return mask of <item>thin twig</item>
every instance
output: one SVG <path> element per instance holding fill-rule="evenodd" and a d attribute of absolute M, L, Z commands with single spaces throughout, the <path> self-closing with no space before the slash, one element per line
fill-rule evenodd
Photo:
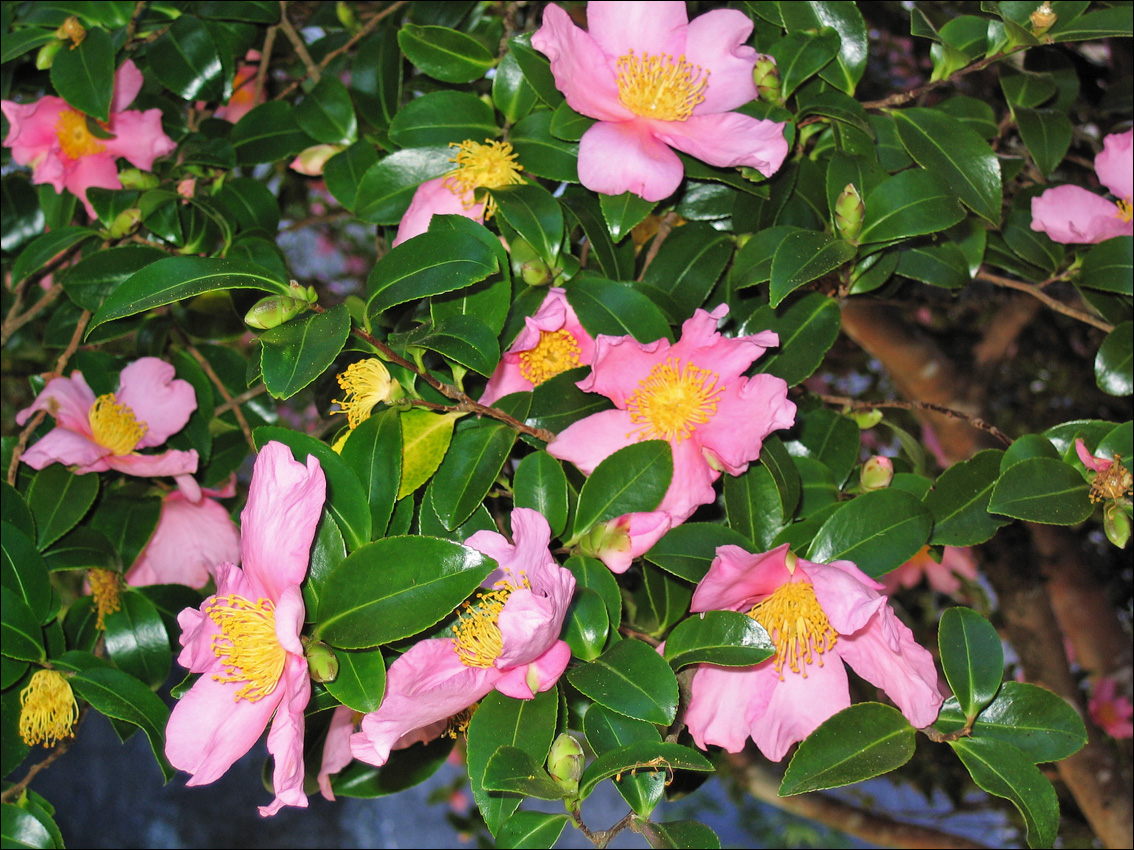
<path fill-rule="evenodd" d="M 248 401 L 262 394 L 267 391 L 266 385 L 262 383 L 258 385 L 214 408 L 214 415 L 218 416 L 230 410 L 235 410 Z"/>
<path fill-rule="evenodd" d="M 6 345 L 11 336 L 21 327 L 29 322 L 40 312 L 56 300 L 63 290 L 62 286 L 57 283 L 51 286 L 28 310 L 18 316 L 11 316 L 4 321 L 0 336 L 0 346 Z"/>
<path fill-rule="evenodd" d="M 189 352 L 199 364 L 216 387 L 234 414 L 245 437 L 254 454 L 257 450 L 250 427 L 238 403 L 235 403 L 233 397 L 208 361 L 193 344 L 186 342 L 186 347 Z"/>
<path fill-rule="evenodd" d="M 15 297 L 0 331 L 0 345 L 6 344 L 11 335 L 57 298 L 61 288 L 56 285 L 49 290 L 50 296 L 45 295 L 24 313 L 19 315 L 27 289 L 33 284 L 46 277 L 68 263 L 79 248 L 81 243 L 76 243 L 32 274 L 22 280 L 16 285 L 14 293 Z M 109 243 L 104 243 L 103 248 Z"/>
<path fill-rule="evenodd" d="M 281 18 L 279 25 L 291 43 L 307 71 L 306 77 L 313 78 L 317 84 L 321 78 L 320 69 L 314 63 L 301 37 L 291 23 L 287 15 L 288 2 L 284 0 L 279 0 Z"/>
<path fill-rule="evenodd" d="M 860 401 L 844 396 L 817 394 L 824 403 L 856 409 L 891 408 L 910 410 L 926 410 L 963 421 L 978 429 L 988 433 L 1007 445 L 1011 445 L 1013 441 L 997 427 L 977 417 L 937 404 L 921 401 Z"/>
<path fill-rule="evenodd" d="M 644 280 L 644 275 L 659 251 L 662 244 L 672 230 L 677 218 L 677 213 L 673 211 L 669 211 L 665 216 L 659 225 L 658 230 L 650 247 L 645 258 L 641 271 L 637 279 L 639 283 Z"/>
<path fill-rule="evenodd" d="M 146 0 L 136 0 L 135 5 L 125 31 L 125 42 L 129 42 L 133 36 L 136 30 L 138 21 L 142 11 L 146 5 Z"/>
<path fill-rule="evenodd" d="M 1089 313 L 1059 301 L 1037 287 L 1017 280 L 990 273 L 982 268 L 975 276 L 975 279 L 983 280 L 1005 288 L 1009 288 L 1024 292 L 1036 298 L 1056 311 L 1098 328 L 1108 333 L 1114 330 L 1114 326 L 1104 320 Z"/>
<path fill-rule="evenodd" d="M 864 102 L 862 106 L 866 109 L 883 109 L 904 104 L 919 97 L 929 91 L 949 83 L 960 77 L 983 69 L 1021 50 L 1025 50 L 1027 46 L 1020 46 L 1011 50 L 995 54 L 957 71 L 945 78 L 927 83 L 904 92 L 896 93 L 880 100 Z"/>
<path fill-rule="evenodd" d="M 256 74 L 253 95 L 253 104 L 258 104 L 262 101 L 274 43 L 278 30 L 278 26 L 272 26 L 267 31 Z"/>
<path fill-rule="evenodd" d="M 86 713 L 88 706 L 84 706 L 78 720 L 72 730 L 72 737 L 68 739 L 57 742 L 50 753 L 41 761 L 31 766 L 26 774 L 20 781 L 5 789 L 0 796 L 0 801 L 6 804 L 18 798 L 38 773 L 45 769 L 61 757 L 67 751 L 74 740 L 75 727 L 81 724 L 83 717 Z"/>

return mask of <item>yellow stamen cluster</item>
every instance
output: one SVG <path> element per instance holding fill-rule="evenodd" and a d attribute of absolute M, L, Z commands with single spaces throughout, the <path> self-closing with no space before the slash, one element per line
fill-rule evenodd
<path fill-rule="evenodd" d="M 239 682 L 246 683 L 233 697 L 237 703 L 242 699 L 255 702 L 273 693 L 282 674 L 287 654 L 276 635 L 275 607 L 271 600 L 262 598 L 254 602 L 239 595 L 217 596 L 205 611 L 222 631 L 212 639 L 212 650 L 224 667 L 225 675 L 213 674 L 213 680 L 224 683 Z"/>
<path fill-rule="evenodd" d="M 709 72 L 691 64 L 682 55 L 676 59 L 666 53 L 651 57 L 647 52 L 638 58 L 632 50 L 617 60 L 617 80 L 620 102 L 638 116 L 666 121 L 685 121 L 691 116 L 694 108 L 703 101 L 708 82 Z"/>
<path fill-rule="evenodd" d="M 446 174 L 443 185 L 456 195 L 462 196 L 464 209 L 469 209 L 477 203 L 473 193 L 480 188 L 494 189 L 526 182 L 518 175 L 522 169 L 510 144 L 486 139 L 484 144 L 467 140 L 460 143 L 451 143 L 450 147 L 458 148 L 456 154 L 449 160 L 456 164 L 456 168 Z M 494 200 L 490 197 L 486 200 L 485 219 L 490 218 L 494 214 L 496 207 Z"/>
<path fill-rule="evenodd" d="M 87 573 L 87 579 L 91 588 L 97 613 L 96 626 L 98 630 L 105 630 L 105 616 L 121 609 L 119 575 L 116 571 L 101 569 L 90 569 Z"/>
<path fill-rule="evenodd" d="M 580 346 L 575 337 L 565 329 L 554 331 L 541 331 L 539 343 L 533 348 L 520 354 L 520 374 L 535 386 L 539 385 L 561 373 L 580 365 Z"/>
<path fill-rule="evenodd" d="M 130 454 L 145 435 L 148 429 L 147 423 L 138 421 L 132 409 L 128 406 L 118 402 L 113 392 L 98 397 L 91 407 L 89 413 L 89 421 L 95 442 L 119 456 Z"/>
<path fill-rule="evenodd" d="M 477 594 L 475 602 L 465 602 L 453 628 L 453 647 L 464 666 L 485 668 L 491 667 L 503 651 L 503 637 L 498 624 L 498 618 L 511 593 L 520 588 L 530 589 L 530 584 L 525 574 L 521 574 L 519 584 L 505 578 L 497 582 L 492 590 Z"/>
<path fill-rule="evenodd" d="M 394 382 L 382 361 L 376 358 L 370 358 L 354 363 L 336 377 L 346 396 L 342 399 L 333 401 L 342 409 L 331 412 L 347 414 L 349 428 L 353 430 L 369 417 L 375 405 L 388 399 Z"/>
<path fill-rule="evenodd" d="M 782 681 L 784 664 L 793 672 L 807 676 L 806 666 L 814 661 L 823 666 L 822 654 L 835 646 L 838 636 L 817 599 L 812 584 L 808 582 L 790 582 L 782 585 L 769 597 L 752 608 L 747 614 L 765 627 L 776 647 L 775 668 Z"/>
<path fill-rule="evenodd" d="M 698 425 L 707 423 L 716 412 L 718 402 L 726 387 L 717 385 L 718 375 L 687 362 L 682 368 L 679 360 L 669 359 L 655 366 L 626 403 L 632 422 L 641 426 L 636 433 L 639 440 L 662 439 L 680 441 L 689 437 Z"/>
<path fill-rule="evenodd" d="M 1097 503 L 1110 500 L 1118 500 L 1134 492 L 1134 476 L 1121 464 L 1121 455 L 1116 454 L 1107 469 L 1097 473 L 1091 485 L 1090 498 L 1093 503 Z"/>
<path fill-rule="evenodd" d="M 79 716 L 79 709 L 69 682 L 63 674 L 55 670 L 42 669 L 34 672 L 28 684 L 20 693 L 19 733 L 24 742 L 31 746 L 42 743 L 45 747 L 52 747 L 60 740 L 71 737 L 73 727 Z"/>
<path fill-rule="evenodd" d="M 1134 217 L 1134 204 L 1130 198 L 1121 199 L 1116 202 L 1117 210 L 1115 217 L 1125 223 L 1129 223 Z"/>
<path fill-rule="evenodd" d="M 455 740 L 462 734 L 467 734 L 467 730 L 473 716 L 479 706 L 479 702 L 477 702 L 449 718 L 445 729 L 440 737 L 448 737 Z"/>
<path fill-rule="evenodd" d="M 63 155 L 73 160 L 77 160 L 87 156 L 105 151 L 105 145 L 91 134 L 87 124 L 88 117 L 83 113 L 73 109 L 65 109 L 61 113 L 57 121 L 56 127 L 57 135 Z"/>

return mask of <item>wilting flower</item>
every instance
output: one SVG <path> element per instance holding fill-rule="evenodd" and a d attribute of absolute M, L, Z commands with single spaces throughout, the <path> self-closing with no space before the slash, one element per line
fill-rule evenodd
<path fill-rule="evenodd" d="M 1104 147 L 1095 160 L 1095 170 L 1100 181 L 1118 200 L 1110 201 L 1080 186 L 1066 185 L 1048 189 L 1032 200 L 1032 230 L 1046 233 L 1053 241 L 1064 243 L 1098 243 L 1117 236 L 1134 235 L 1132 196 L 1134 192 L 1134 153 L 1132 149 L 1134 130 L 1108 135 L 1104 140 Z"/>
<path fill-rule="evenodd" d="M 1103 677 L 1095 682 L 1088 705 L 1088 709 L 1093 722 L 1109 736 L 1120 739 L 1134 737 L 1134 706 L 1129 699 L 1117 693 L 1117 681 L 1109 677 Z"/>
<path fill-rule="evenodd" d="M 433 215 L 457 214 L 482 223 L 494 213 L 495 205 L 490 196 L 478 202 L 474 192 L 480 188 L 494 189 L 525 182 L 518 173 L 522 170 L 510 144 L 486 139 L 484 145 L 470 140 L 449 144 L 458 150 L 450 160 L 456 167 L 444 175 L 424 182 L 418 187 L 402 220 L 393 243 L 394 247 L 408 239 L 426 232 Z"/>
<path fill-rule="evenodd" d="M 109 189 L 122 189 L 115 160 L 121 156 L 140 169 L 150 170 L 155 159 L 171 153 L 177 146 L 161 129 L 161 109 L 127 110 L 141 89 L 144 78 L 132 60 L 127 60 L 116 72 L 109 121 L 104 124 L 69 106 L 62 98 L 47 95 L 31 105 L 5 100 L 0 104 L 11 125 L 5 145 L 11 148 L 15 163 L 33 166 L 33 183 L 50 183 L 59 194 L 66 188 L 81 200 L 93 220 L 96 214 L 85 194 L 91 186 Z"/>
<path fill-rule="evenodd" d="M 925 546 L 907 562 L 881 577 L 885 593 L 890 596 L 900 588 L 908 589 L 917 585 L 923 576 L 934 591 L 956 597 L 962 588 L 961 578 L 970 583 L 977 581 L 977 571 L 969 547 L 944 546 L 940 563 L 931 556 L 929 547 Z"/>
<path fill-rule="evenodd" d="M 528 391 L 561 373 L 580 366 L 590 365 L 594 357 L 594 340 L 582 326 L 575 312 L 568 302 L 563 289 L 552 287 L 535 314 L 525 319 L 525 325 L 501 360 L 490 379 L 480 400 L 482 404 L 490 405 L 500 398 L 513 393 Z"/>
<path fill-rule="evenodd" d="M 514 545 L 497 532 L 481 531 L 469 537 L 465 544 L 495 559 L 500 566 L 485 580 L 483 592 L 462 610 L 451 636 L 420 641 L 393 662 L 388 672 L 382 706 L 362 718 L 361 731 L 350 738 L 354 757 L 374 765 L 384 765 L 396 744 L 405 745 L 407 734 L 421 741 L 426 728 L 435 735 L 445 721 L 460 714 L 494 689 L 516 699 L 530 699 L 554 686 L 570 659 L 570 648 L 558 638 L 576 584 L 572 573 L 556 564 L 548 550 L 550 530 L 546 519 L 536 511 L 517 507 L 512 514 Z"/>
<path fill-rule="evenodd" d="M 532 46 L 549 57 L 556 85 L 574 110 L 600 121 L 585 132 L 579 144 L 578 173 L 583 186 L 608 195 L 631 191 L 650 201 L 658 201 L 675 192 L 684 175 L 683 165 L 671 147 L 718 167 L 749 166 L 768 176 L 776 172 L 789 152 L 782 123 L 758 119 L 731 111 L 758 97 L 752 73 L 759 54 L 745 43 L 753 29 L 752 21 L 739 10 L 715 9 L 689 22 L 684 2 L 601 2 L 587 4 L 588 32 L 577 28 L 564 10 L 551 4 L 544 9 L 543 25 L 532 37 Z"/>
<path fill-rule="evenodd" d="M 937 674 L 931 654 L 916 643 L 910 630 L 897 619 L 879 585 L 846 560 L 820 565 L 794 557 L 785 545 L 767 553 L 751 554 L 736 546 L 720 546 L 708 572 L 693 594 L 690 611 L 729 610 L 744 612 L 765 627 L 777 649 L 773 657 L 752 667 L 730 668 L 701 664 L 693 677 L 691 699 L 685 719 L 697 746 L 719 745 L 731 752 L 740 752 L 749 736 L 769 760 L 780 761 L 795 742 L 801 741 L 826 720 L 850 704 L 845 662 L 860 676 L 886 692 L 914 727 L 923 728 L 934 722 L 943 700 L 937 688 Z"/>
<path fill-rule="evenodd" d="M 766 349 L 779 343 L 776 333 L 769 331 L 738 338 L 726 338 L 716 331 L 716 322 L 727 314 L 728 306 L 723 304 L 711 312 L 699 309 L 683 324 L 681 340 L 673 344 L 664 339 L 643 345 L 631 337 L 598 336 L 591 375 L 577 384 L 582 390 L 607 395 L 617 409 L 599 412 L 570 425 L 547 447 L 550 455 L 573 463 L 588 476 L 607 457 L 617 450 L 642 440 L 666 439 L 672 447 L 674 464 L 673 479 L 657 510 L 669 513 L 673 526 L 682 523 L 700 506 L 715 501 L 713 485 L 723 470 L 739 476 L 759 455 L 763 439 L 775 430 L 792 426 L 796 406 L 787 399 L 787 385 L 782 379 L 769 375 L 741 376 Z"/>
<path fill-rule="evenodd" d="M 59 741 L 72 736 L 72 729 L 79 716 L 78 706 L 67 678 L 63 673 L 53 669 L 40 669 L 33 673 L 28 683 L 20 693 L 21 708 L 18 723 L 19 733 L 24 742 L 30 746 L 42 744 L 46 747 L 52 747 Z"/>
<path fill-rule="evenodd" d="M 1086 468 L 1096 474 L 1091 477 L 1091 485 L 1090 497 L 1092 502 L 1101 502 L 1107 500 L 1120 500 L 1130 495 L 1134 478 L 1121 462 L 1121 456 L 1110 458 L 1092 455 L 1087 449 L 1082 439 L 1076 439 L 1076 453 Z"/>
<path fill-rule="evenodd" d="M 166 753 L 172 765 L 193 775 L 187 785 L 211 784 L 252 747 L 274 716 L 266 744 L 275 761 L 273 780 L 275 801 L 259 811 L 264 816 L 275 814 L 283 805 L 305 807 L 303 750 L 304 714 L 310 695 L 310 681 L 299 635 L 306 615 L 300 586 L 306 575 L 310 551 L 326 495 L 325 476 L 315 456 L 309 456 L 305 465 L 294 460 L 288 447 L 272 441 L 261 450 L 255 462 L 247 505 L 242 513 L 241 545 L 242 567 L 227 562 L 216 567 L 216 592 L 197 609 L 184 609 L 177 619 L 182 628 L 180 664 L 201 676 L 174 708 L 167 728 Z"/>
<path fill-rule="evenodd" d="M 185 426 L 197 405 L 194 390 L 188 382 L 174 377 L 175 367 L 157 358 L 143 357 L 122 369 L 118 391 L 96 397 L 80 371 L 73 372 L 70 378 L 58 377 L 51 380 L 32 404 L 17 415 L 16 422 L 22 426 L 37 410 L 43 410 L 55 417 L 56 427 L 22 454 L 21 459 L 37 470 L 57 462 L 73 467 L 77 474 L 113 470 L 135 476 L 176 476 L 196 472 L 198 461 L 197 451 L 168 450 L 159 454 L 142 454 L 139 450 L 159 446 Z"/>

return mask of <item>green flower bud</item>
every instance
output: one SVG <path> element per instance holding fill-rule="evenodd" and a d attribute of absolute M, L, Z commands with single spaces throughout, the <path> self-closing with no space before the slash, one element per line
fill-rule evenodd
<path fill-rule="evenodd" d="M 305 655 L 310 675 L 315 682 L 322 683 L 333 682 L 337 677 L 339 670 L 339 661 L 332 649 L 321 641 L 307 646 Z"/>
<path fill-rule="evenodd" d="M 141 222 L 142 214 L 139 208 L 130 208 L 118 214 L 113 223 L 109 231 L 109 237 L 112 239 L 121 239 L 131 234 L 137 230 Z"/>
<path fill-rule="evenodd" d="M 119 178 L 123 188 L 129 189 L 146 190 L 152 189 L 158 186 L 160 182 L 156 175 L 136 168 L 129 168 L 119 171 Z"/>
<path fill-rule="evenodd" d="M 55 57 L 64 44 L 62 40 L 56 39 L 45 44 L 41 47 L 36 56 L 35 65 L 38 70 L 47 70 L 51 68 Z"/>
<path fill-rule="evenodd" d="M 861 231 L 865 205 L 856 187 L 849 182 L 835 202 L 835 221 L 836 227 L 843 238 L 852 242 L 857 238 Z"/>
<path fill-rule="evenodd" d="M 263 298 L 254 305 L 247 313 L 244 319 L 245 323 L 251 327 L 262 330 L 267 330 L 274 328 L 295 317 L 307 308 L 308 302 L 304 299 L 298 299 L 285 296 L 275 295 Z"/>
<path fill-rule="evenodd" d="M 357 17 L 351 5 L 340 0 L 336 4 L 336 16 L 343 27 L 352 32 L 357 32 L 359 25 Z"/>
<path fill-rule="evenodd" d="M 784 102 L 780 77 L 774 59 L 769 56 L 759 55 L 753 70 L 753 78 L 760 100 L 782 106 Z"/>
<path fill-rule="evenodd" d="M 849 413 L 850 417 L 861 430 L 867 430 L 875 426 L 882 420 L 883 416 L 882 411 L 876 408 L 865 410 L 856 410 Z"/>
<path fill-rule="evenodd" d="M 521 277 L 527 285 L 532 286 L 547 285 L 551 280 L 550 270 L 545 262 L 538 258 L 526 262 L 521 265 Z"/>
<path fill-rule="evenodd" d="M 893 479 L 893 463 L 889 458 L 881 456 L 874 456 L 864 463 L 860 472 L 860 482 L 863 490 L 870 491 L 888 487 Z"/>
<path fill-rule="evenodd" d="M 1130 539 L 1131 533 L 1131 524 L 1130 520 L 1117 502 L 1112 502 L 1104 510 L 1104 530 L 1108 539 L 1118 548 L 1125 548 Z"/>
<path fill-rule="evenodd" d="M 583 773 L 584 763 L 583 749 L 573 737 L 566 733 L 561 733 L 552 744 L 547 763 L 548 771 L 552 778 L 567 795 L 574 797 L 578 795 L 579 781 Z"/>

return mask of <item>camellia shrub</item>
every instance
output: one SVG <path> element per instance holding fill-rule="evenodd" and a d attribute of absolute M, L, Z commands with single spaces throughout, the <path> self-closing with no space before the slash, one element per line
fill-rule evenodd
<path fill-rule="evenodd" d="M 1129 564 L 1132 434 L 1132 9 L 1130 3 L 576 2 L 4 2 L 3 7 L 3 837 L 14 846 L 63 847 L 55 806 L 28 786 L 43 767 L 67 771 L 66 750 L 92 711 L 108 716 L 121 736 L 141 729 L 163 774 L 211 784 L 267 735 L 263 817 L 325 797 L 394 794 L 429 777 L 458 748 L 482 825 L 499 846 L 552 846 L 569 825 L 600 847 L 626 829 L 656 847 L 719 847 L 709 827 L 654 810 L 719 771 L 766 802 L 882 776 L 958 800 L 976 786 L 1011 812 L 1026 843 L 1131 847 Z M 626 816 L 611 826 L 588 817 L 588 795 L 609 781 L 626 801 Z M 806 811 L 881 842 L 880 827 L 817 803 Z M 948 837 L 925 828 L 920 847 Z"/>

